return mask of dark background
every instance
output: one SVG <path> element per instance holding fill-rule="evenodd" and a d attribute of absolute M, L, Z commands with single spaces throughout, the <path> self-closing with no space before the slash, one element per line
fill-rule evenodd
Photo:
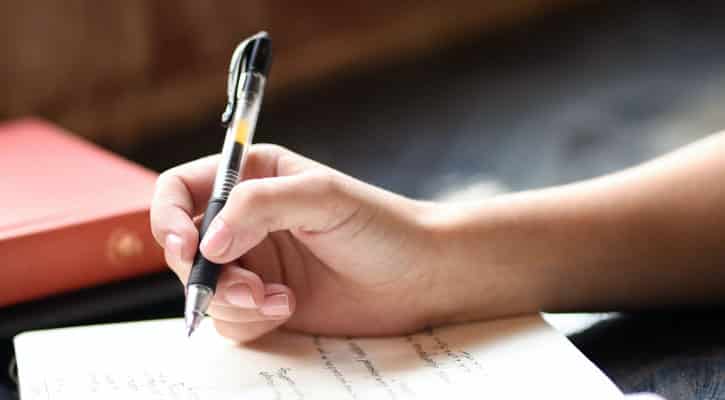
<path fill-rule="evenodd" d="M 717 1 L 620 2 L 559 12 L 501 32 L 485 35 L 427 57 L 378 69 L 314 87 L 265 103 L 254 141 L 278 143 L 362 179 L 409 196 L 434 197 L 446 189 L 456 189 L 481 180 L 495 181 L 509 191 L 558 184 L 599 175 L 641 162 L 723 128 L 725 117 L 720 110 L 725 101 L 725 44 L 724 7 Z M 121 152 L 128 157 L 158 171 L 219 150 L 223 135 L 216 112 L 204 124 L 158 135 Z"/>

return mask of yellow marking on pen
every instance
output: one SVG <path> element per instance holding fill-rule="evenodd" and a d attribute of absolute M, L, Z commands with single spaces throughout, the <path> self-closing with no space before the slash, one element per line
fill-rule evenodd
<path fill-rule="evenodd" d="M 241 119 L 237 121 L 237 123 L 235 136 L 235 140 L 242 145 L 246 145 L 246 142 L 249 131 L 249 123 L 245 120 Z"/>

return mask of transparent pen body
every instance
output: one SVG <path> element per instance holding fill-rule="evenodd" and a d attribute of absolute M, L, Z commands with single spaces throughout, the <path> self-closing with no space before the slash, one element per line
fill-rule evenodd
<path fill-rule="evenodd" d="M 227 127 L 225 140 L 212 192 L 212 200 L 219 200 L 226 201 L 233 187 L 238 183 L 245 161 L 248 148 L 251 146 L 257 119 L 262 99 L 265 80 L 264 75 L 254 72 L 242 74 L 237 94 L 237 105 L 231 121 Z"/>

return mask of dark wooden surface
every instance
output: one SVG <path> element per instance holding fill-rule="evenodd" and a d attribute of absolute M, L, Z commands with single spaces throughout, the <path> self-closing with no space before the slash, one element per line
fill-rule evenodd
<path fill-rule="evenodd" d="M 164 2 L 133 0 L 111 2 L 98 9 L 93 0 L 76 0 L 72 5 L 56 0 L 40 0 L 32 2 L 0 1 L 0 77 L 0 120 L 28 114 L 43 116 L 83 136 L 119 145 L 136 142 L 151 125 L 161 130 L 200 121 L 209 111 L 223 107 L 226 96 L 218 90 L 226 81 L 230 54 L 240 40 L 260 30 L 268 30 L 273 38 L 276 78 L 269 82 L 267 96 L 274 96 L 330 77 L 415 57 L 481 33 L 520 23 L 570 5 L 579 0 L 503 0 L 482 2 L 475 0 L 421 1 L 407 0 L 368 0 L 364 2 L 344 2 L 332 0 L 276 0 L 216 1 L 176 0 L 172 7 Z"/>

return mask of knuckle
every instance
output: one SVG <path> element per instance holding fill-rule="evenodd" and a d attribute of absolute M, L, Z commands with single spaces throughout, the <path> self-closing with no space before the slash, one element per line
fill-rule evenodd
<path fill-rule="evenodd" d="M 167 203 L 173 202 L 170 195 L 173 191 L 174 186 L 178 186 L 181 182 L 179 177 L 173 170 L 168 170 L 160 174 L 156 179 L 154 195 L 152 201 L 152 208 L 156 208 Z"/>
<path fill-rule="evenodd" d="M 176 167 L 165 171 L 158 175 L 155 184 L 157 188 L 166 186 L 170 183 L 175 179 L 177 179 L 176 174 Z"/>
<path fill-rule="evenodd" d="M 228 207 L 236 211 L 243 210 L 248 206 L 248 198 L 246 192 L 244 188 L 246 182 L 243 182 L 238 184 L 230 191 L 226 207 Z"/>
<path fill-rule="evenodd" d="M 247 208 L 255 204 L 263 203 L 272 200 L 273 194 L 273 189 L 270 184 L 261 180 L 253 180 L 240 183 L 233 188 L 230 194 L 230 198 L 237 207 Z"/>
<path fill-rule="evenodd" d="M 312 189 L 313 188 L 317 191 L 325 194 L 336 193 L 339 191 L 339 180 L 336 174 L 329 171 L 316 171 L 309 174 L 309 178 Z"/>

